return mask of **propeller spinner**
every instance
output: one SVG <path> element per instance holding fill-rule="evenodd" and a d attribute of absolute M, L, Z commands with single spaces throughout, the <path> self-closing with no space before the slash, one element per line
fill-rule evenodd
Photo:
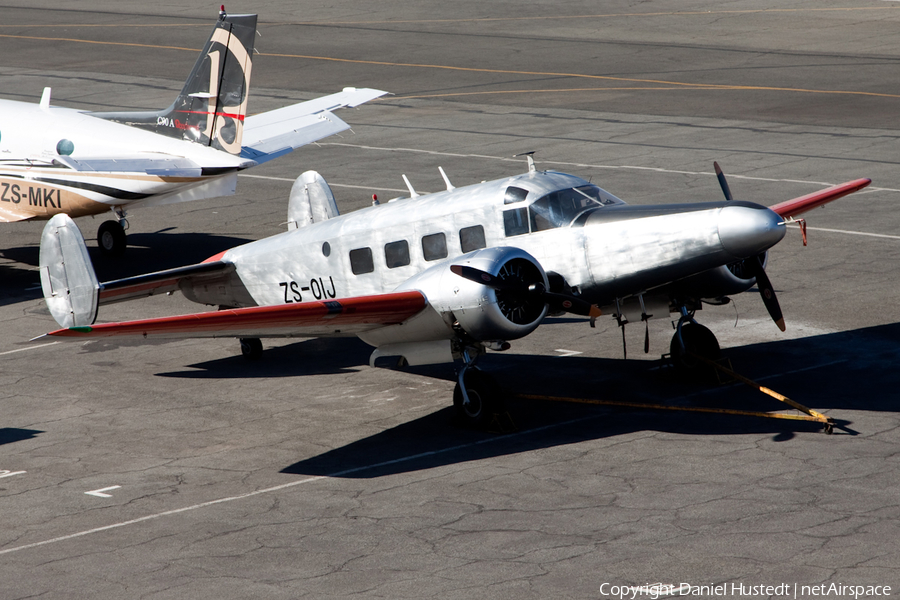
<path fill-rule="evenodd" d="M 770 316 L 781 331 L 785 331 L 786 327 L 782 311 L 773 287 L 764 269 L 764 254 L 759 254 L 742 261 L 742 266 L 748 270 L 750 274 L 756 278 L 756 284 L 765 306 Z M 721 188 L 727 201 L 732 201 L 733 197 L 724 174 L 717 162 L 714 161 L 714 169 Z"/>

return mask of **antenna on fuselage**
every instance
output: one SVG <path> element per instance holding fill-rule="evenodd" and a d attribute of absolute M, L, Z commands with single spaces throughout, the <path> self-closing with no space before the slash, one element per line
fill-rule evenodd
<path fill-rule="evenodd" d="M 441 166 L 438 166 L 439 170 L 441 174 L 446 185 L 446 187 L 447 191 L 451 191 L 455 189 L 455 186 L 452 185 L 448 177 L 444 171 Z"/>
<path fill-rule="evenodd" d="M 525 156 L 527 157 L 527 161 L 530 174 L 536 172 L 536 169 L 533 157 L 536 151 L 530 151 L 528 152 L 521 153 L 514 155 L 514 157 Z"/>
<path fill-rule="evenodd" d="M 415 198 L 419 196 L 419 195 L 414 189 L 412 185 L 409 180 L 405 174 L 403 174 L 402 177 L 408 188 L 410 193 L 410 198 Z"/>

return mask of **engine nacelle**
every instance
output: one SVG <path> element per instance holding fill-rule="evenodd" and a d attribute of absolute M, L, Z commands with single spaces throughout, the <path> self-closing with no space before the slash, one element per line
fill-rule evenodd
<path fill-rule="evenodd" d="M 744 292 L 755 284 L 756 280 L 752 269 L 746 262 L 758 260 L 755 256 L 746 259 L 700 273 L 677 282 L 673 287 L 676 293 L 696 298 L 716 298 Z M 763 266 L 767 265 L 768 252 L 764 253 Z"/>
<path fill-rule="evenodd" d="M 466 334 L 477 341 L 520 339 L 535 330 L 547 313 L 548 307 L 544 300 L 537 296 L 490 288 L 451 272 L 450 265 L 466 265 L 490 274 L 507 283 L 517 283 L 522 289 L 535 282 L 548 287 L 547 275 L 536 259 L 523 250 L 511 247 L 493 247 L 479 250 L 434 266 L 407 281 L 396 290 L 420 290 L 425 294 L 429 303 L 450 326 L 455 321 Z"/>

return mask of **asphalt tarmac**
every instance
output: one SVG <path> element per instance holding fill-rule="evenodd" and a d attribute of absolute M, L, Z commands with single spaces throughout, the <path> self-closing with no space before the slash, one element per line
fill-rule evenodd
<path fill-rule="evenodd" d="M 249 171 L 232 197 L 133 211 L 125 258 L 104 260 L 88 241 L 98 276 L 104 280 L 194 263 L 235 245 L 283 231 L 290 184 L 304 170 L 315 169 L 332 185 L 343 213 L 406 192 L 401 173 L 421 192 L 442 190 L 441 165 L 457 187 L 526 170 L 517 153 L 535 150 L 538 167 L 577 173 L 633 204 L 719 200 L 712 160 L 723 165 L 736 198 L 772 204 L 854 178 L 871 177 L 871 188 L 808 214 L 809 247 L 795 228 L 769 255 L 769 268 L 789 329 L 778 332 L 755 292 L 740 294 L 730 306 L 704 308 L 697 319 L 715 331 L 735 370 L 836 420 L 833 436 L 814 423 L 695 412 L 675 412 L 531 399 L 512 399 L 504 433 L 459 428 L 452 417 L 453 368 L 375 369 L 368 366 L 369 347 L 356 340 L 267 341 L 263 360 L 247 363 L 234 340 L 194 340 L 155 345 L 72 344 L 30 339 L 56 327 L 42 299 L 36 266 L 42 222 L 0 225 L 0 598 L 560 598 L 653 597 L 646 584 L 664 584 L 674 597 L 895 597 L 900 586 L 900 395 L 900 283 L 900 153 L 899 6 L 896 2 L 626 2 L 514 3 L 458 2 L 300 3 L 281 0 L 226 7 L 261 14 L 249 110 L 259 112 L 355 86 L 386 89 L 395 95 L 340 114 L 354 129 Z M 90 110 L 163 108 L 173 100 L 211 29 L 218 8 L 201 3 L 86 0 L 75 4 L 3 1 L 0 7 L 0 97 L 35 102 L 50 85 L 54 104 Z M 513 394 L 756 411 L 780 411 L 778 403 L 742 385 L 703 385 L 679 380 L 659 357 L 668 351 L 671 322 L 650 321 L 650 354 L 642 354 L 643 327 L 626 327 L 626 350 L 616 323 L 555 319 L 505 352 L 488 355 L 482 364 Z M 193 312 L 200 307 L 177 295 L 102 307 L 100 319 L 110 321 Z M 102 219 L 84 218 L 77 222 L 91 239 Z"/>

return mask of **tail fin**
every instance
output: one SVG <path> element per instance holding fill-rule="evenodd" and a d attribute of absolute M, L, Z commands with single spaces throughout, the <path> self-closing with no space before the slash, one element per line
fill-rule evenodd
<path fill-rule="evenodd" d="M 240 153 L 244 122 L 246 116 L 257 19 L 257 15 L 228 15 L 222 11 L 213 31 L 186 81 L 180 94 L 171 106 L 159 112 L 136 112 L 92 113 L 93 116 L 126 124 L 167 136 L 208 146 L 236 155 Z"/>
<path fill-rule="evenodd" d="M 52 315 L 61 327 L 82 327 L 91 325 L 96 319 L 99 301 L 99 285 L 90 260 L 85 243 L 80 231 L 70 217 L 64 214 L 57 214 L 47 222 L 42 234 L 39 259 L 41 283 L 46 303 Z"/>
<path fill-rule="evenodd" d="M 296 179 L 291 190 L 288 211 L 288 231 L 336 217 L 340 214 L 332 191 L 322 176 L 315 171 L 307 171 Z"/>

